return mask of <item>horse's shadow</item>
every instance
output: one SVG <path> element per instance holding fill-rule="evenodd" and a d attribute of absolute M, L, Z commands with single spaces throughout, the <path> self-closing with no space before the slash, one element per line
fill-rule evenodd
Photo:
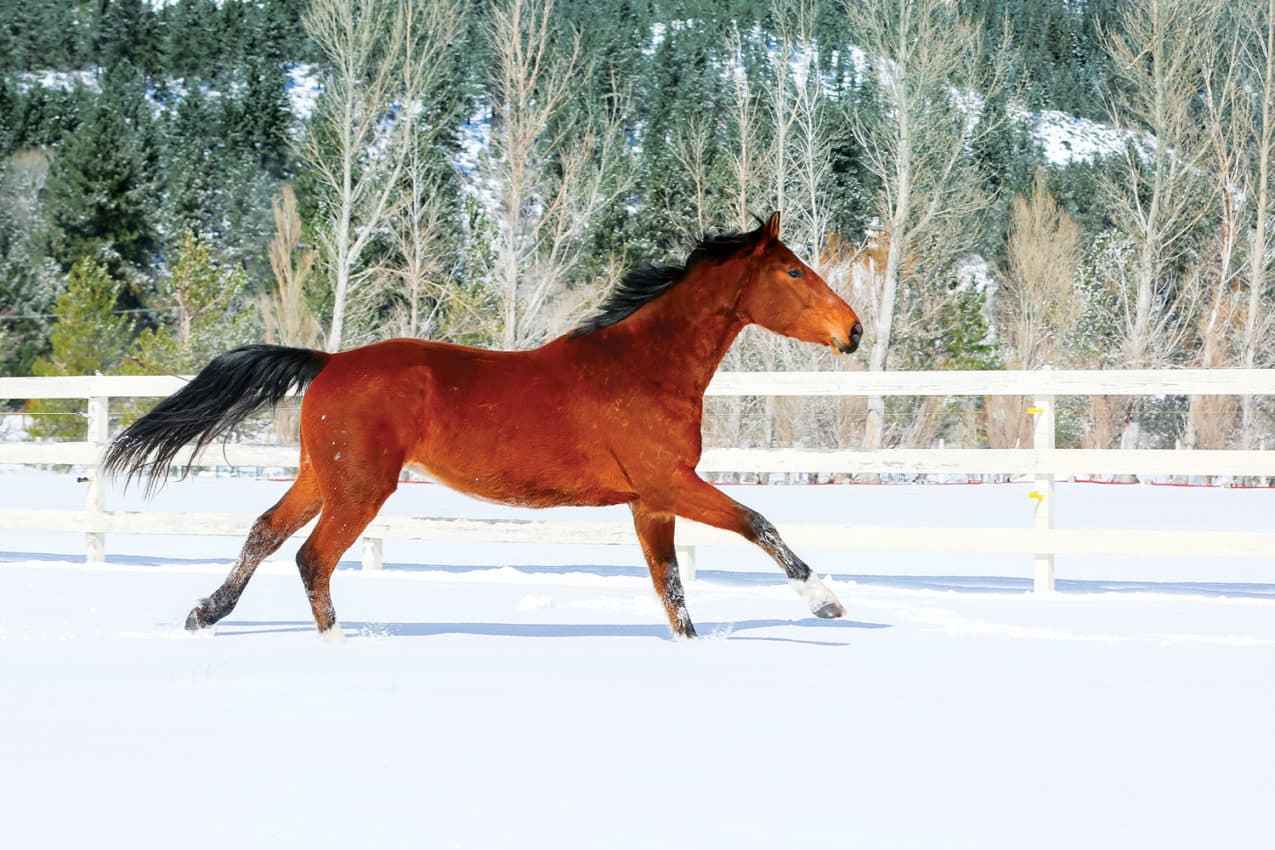
<path fill-rule="evenodd" d="M 608 638 L 619 637 L 671 639 L 668 626 L 661 624 L 610 624 L 441 622 L 437 623 L 408 622 L 388 623 L 366 622 L 342 622 L 342 629 L 347 637 L 370 638 L 393 637 L 430 637 L 457 635 L 530 638 Z M 698 623 L 697 628 L 701 637 L 715 639 L 769 641 L 824 646 L 847 646 L 849 642 L 843 641 L 773 635 L 748 635 L 739 633 L 786 626 L 826 632 L 832 630 L 890 628 L 889 624 L 844 620 L 825 620 L 806 618 L 801 620 L 761 619 Z M 226 620 L 216 627 L 217 638 L 275 633 L 315 631 L 314 623 L 309 621 Z"/>

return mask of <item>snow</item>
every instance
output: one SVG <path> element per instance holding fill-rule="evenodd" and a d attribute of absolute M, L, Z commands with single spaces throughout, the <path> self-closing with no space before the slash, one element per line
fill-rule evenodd
<path fill-rule="evenodd" d="M 291 111 L 299 123 L 303 123 L 309 119 L 313 113 L 322 90 L 319 69 L 314 64 L 299 63 L 287 67 L 288 81 L 284 84 L 291 107 Z"/>
<path fill-rule="evenodd" d="M 1075 161 L 1089 161 L 1122 152 L 1130 141 L 1138 142 L 1144 150 L 1154 145 L 1151 137 L 1053 110 L 1043 110 L 1029 114 L 1033 134 L 1042 147 L 1046 161 L 1054 165 L 1063 165 Z"/>
<path fill-rule="evenodd" d="M 746 549 L 703 550 L 687 604 L 704 640 L 673 644 L 636 548 L 445 546 L 387 542 L 384 573 L 342 569 L 332 581 L 347 640 L 335 646 L 319 642 L 288 549 L 263 565 L 235 612 L 213 632 L 190 637 L 180 628 L 188 608 L 219 583 L 240 540 L 111 536 L 108 565 L 81 565 L 82 535 L 7 533 L 0 549 L 0 847 L 353 847 L 645 848 L 668 843 L 768 849 L 805 843 L 874 847 L 1270 847 L 1275 754 L 1275 590 L 1270 563 L 1059 559 L 1060 593 L 1031 595 L 1027 559 L 802 551 L 849 610 L 844 621 L 815 620 L 765 557 Z M 1031 523 L 1027 485 L 935 486 L 727 488 L 777 521 L 1019 526 Z M 1062 527 L 1268 528 L 1275 491 L 1060 485 L 1057 518 Z M 204 478 L 171 484 L 153 503 L 156 510 L 259 511 L 275 501 L 287 482 Z M 73 474 L 0 471 L 0 507 L 78 507 L 86 496 Z M 521 517 L 532 513 L 473 502 L 434 485 L 403 485 L 385 509 L 399 513 Z M 624 516 L 624 509 L 537 512 L 600 519 Z M 111 492 L 111 507 L 137 507 L 139 499 Z"/>
<path fill-rule="evenodd" d="M 33 86 L 55 91 L 71 92 L 79 86 L 93 92 L 99 92 L 101 70 L 95 66 L 86 69 L 75 71 L 63 71 L 47 70 L 16 73 L 15 78 L 19 91 L 26 92 Z"/>
<path fill-rule="evenodd" d="M 472 180 L 476 181 L 481 157 L 489 149 L 491 142 L 491 120 L 489 107 L 485 104 L 480 104 L 458 128 L 458 137 L 459 145 L 453 161 L 459 173 Z"/>

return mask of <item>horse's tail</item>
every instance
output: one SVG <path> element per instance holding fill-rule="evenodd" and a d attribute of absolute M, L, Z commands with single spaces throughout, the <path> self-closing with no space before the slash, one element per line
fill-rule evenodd
<path fill-rule="evenodd" d="M 167 477 L 173 458 L 184 445 L 194 443 L 196 453 L 222 433 L 241 422 L 262 405 L 275 406 L 295 388 L 304 389 L 329 362 L 330 355 L 316 350 L 268 345 L 251 345 L 235 349 L 216 357 L 183 388 L 163 401 L 117 436 L 107 451 L 103 464 L 104 470 L 110 475 L 124 475 L 126 483 L 141 475 L 149 476 L 148 492 Z"/>

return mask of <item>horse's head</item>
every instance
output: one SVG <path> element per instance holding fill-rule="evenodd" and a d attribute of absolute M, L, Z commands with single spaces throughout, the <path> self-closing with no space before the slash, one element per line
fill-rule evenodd
<path fill-rule="evenodd" d="M 759 230 L 752 250 L 745 288 L 738 303 L 738 310 L 745 319 L 782 335 L 808 342 L 831 345 L 837 352 L 848 353 L 857 350 L 863 331 L 862 324 L 853 309 L 827 285 L 820 275 L 799 259 L 779 238 L 780 213 L 775 212 Z"/>

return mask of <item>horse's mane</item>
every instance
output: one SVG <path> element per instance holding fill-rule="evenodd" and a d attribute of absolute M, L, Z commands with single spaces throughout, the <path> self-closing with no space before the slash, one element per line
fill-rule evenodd
<path fill-rule="evenodd" d="M 644 265 L 628 271 L 600 306 L 597 314 L 570 333 L 573 337 L 591 333 L 618 323 L 627 318 L 644 305 L 662 294 L 685 277 L 694 266 L 705 261 L 724 261 L 743 249 L 752 247 L 763 231 L 758 230 L 704 237 L 693 248 L 682 266 Z"/>

